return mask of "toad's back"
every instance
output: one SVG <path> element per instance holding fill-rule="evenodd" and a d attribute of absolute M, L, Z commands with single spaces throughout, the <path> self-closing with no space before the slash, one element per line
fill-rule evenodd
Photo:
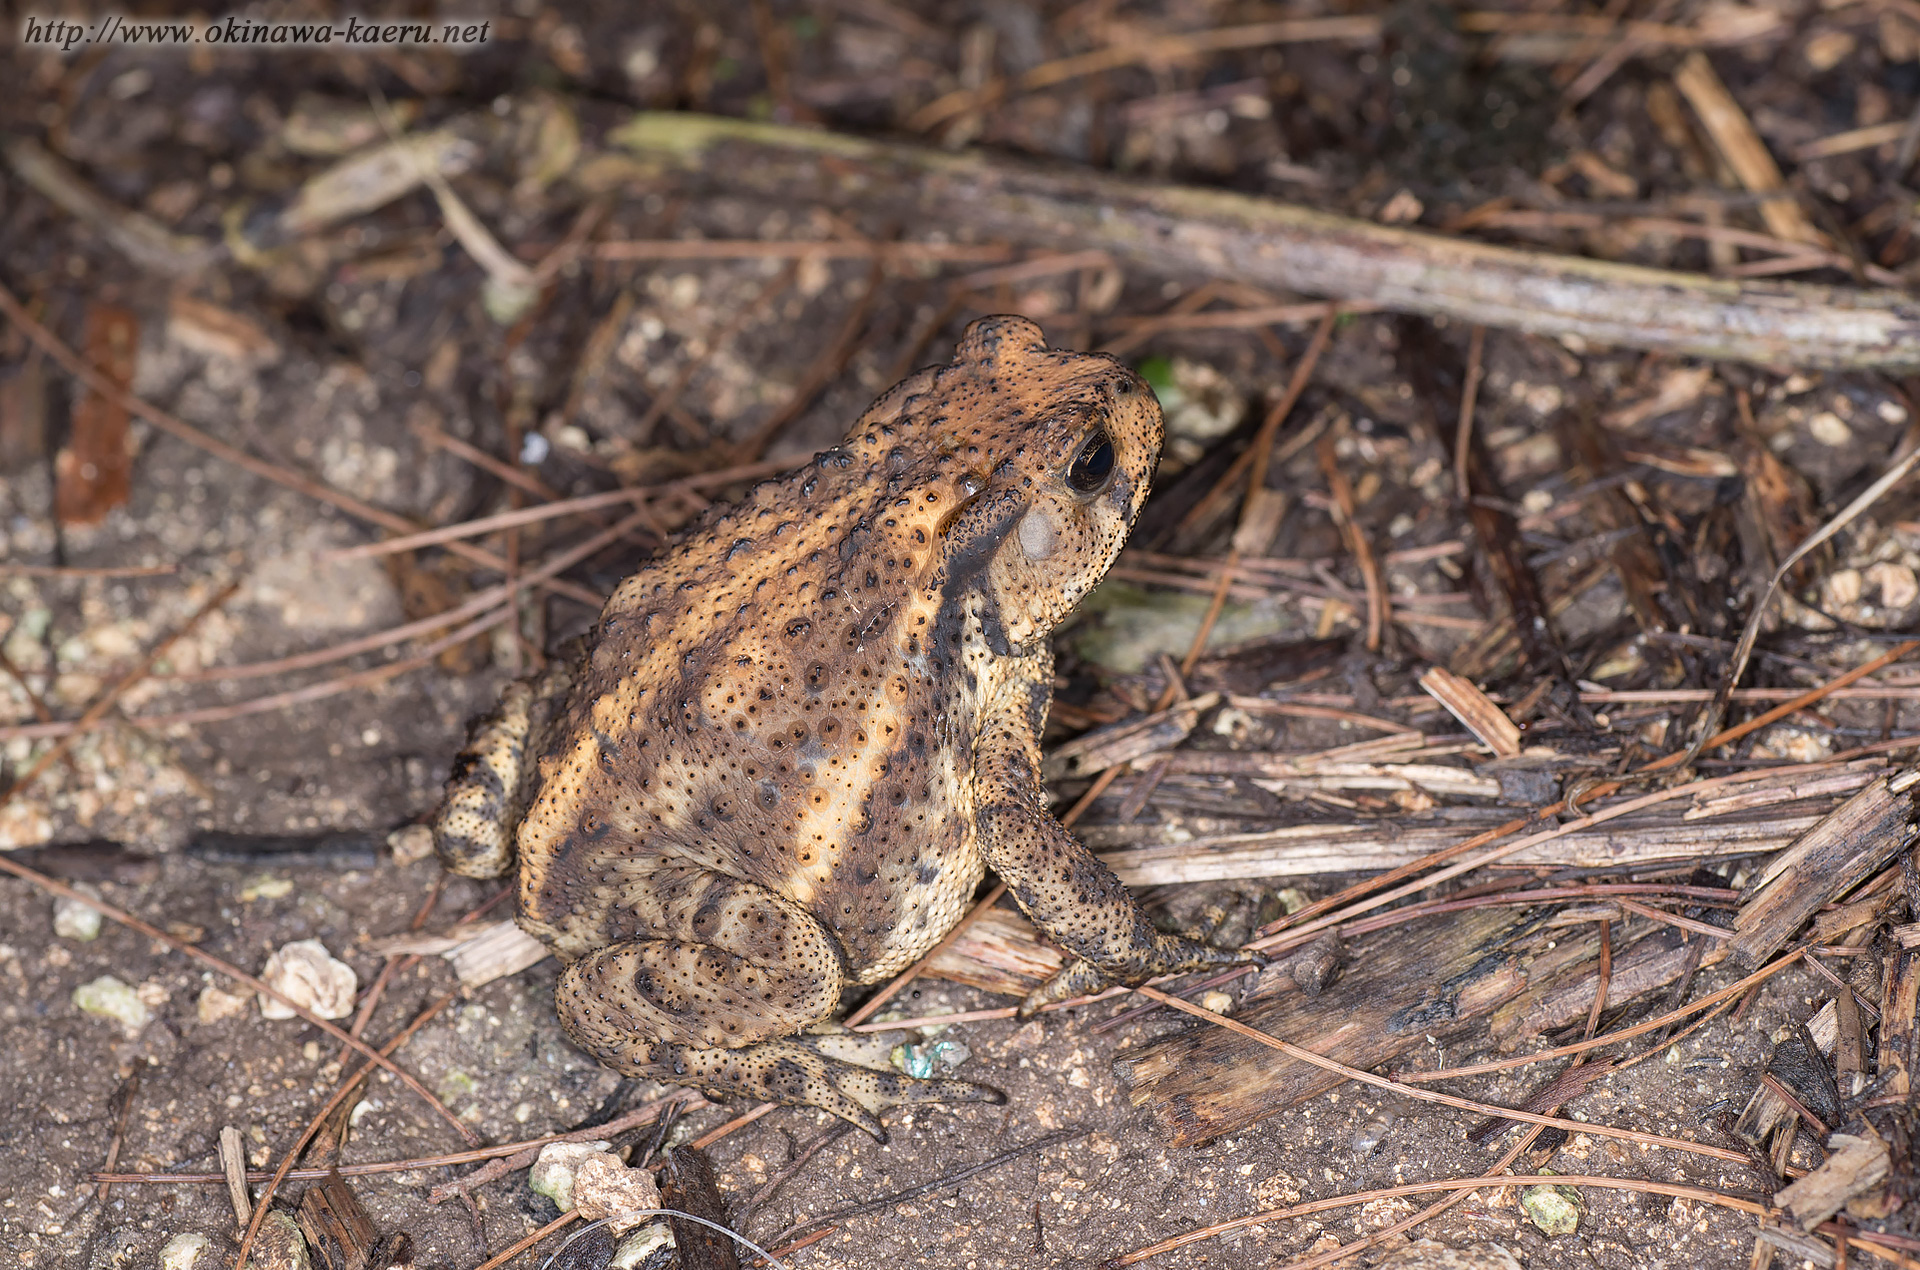
<path fill-rule="evenodd" d="M 556 735 L 573 738 L 547 757 L 543 792 L 520 827 L 523 920 L 569 960 L 613 941 L 642 937 L 704 869 L 755 882 L 799 903 L 836 933 L 854 978 L 866 982 L 895 972 L 939 939 L 983 874 L 970 805 L 973 732 L 992 659 L 968 655 L 965 605 L 945 597 L 935 547 L 942 519 L 960 499 L 952 474 L 966 456 L 950 451 L 915 460 L 882 424 L 781 481 L 768 482 L 665 559 L 628 578 L 611 600 Z"/>

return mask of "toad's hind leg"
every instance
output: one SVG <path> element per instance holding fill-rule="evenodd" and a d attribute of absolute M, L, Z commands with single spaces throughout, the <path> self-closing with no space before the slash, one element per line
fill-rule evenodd
<path fill-rule="evenodd" d="M 918 1080 L 893 1071 L 867 1068 L 827 1055 L 811 1038 L 794 1035 L 830 1017 L 845 982 L 841 956 L 828 931 L 806 910 L 758 885 L 709 873 L 694 873 L 658 886 L 631 907 L 636 935 L 595 951 L 568 966 L 556 988 L 556 1004 L 563 1026 L 574 1042 L 617 1072 L 699 1087 L 707 1093 L 822 1108 L 886 1140 L 877 1113 L 892 1106 L 925 1102 L 1002 1101 L 997 1091 L 957 1080 Z"/>

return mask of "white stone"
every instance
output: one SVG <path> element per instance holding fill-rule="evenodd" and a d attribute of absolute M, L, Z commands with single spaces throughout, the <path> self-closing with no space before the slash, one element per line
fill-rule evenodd
<path fill-rule="evenodd" d="M 1920 580 L 1913 569 L 1904 564 L 1883 560 L 1870 566 L 1864 572 L 1864 580 L 1878 587 L 1883 608 L 1898 610 L 1903 609 L 1920 597 Z"/>
<path fill-rule="evenodd" d="M 528 1186 L 535 1192 L 547 1196 L 563 1212 L 573 1210 L 575 1176 L 581 1164 L 591 1156 L 609 1154 L 611 1143 L 604 1141 L 556 1142 L 544 1146 L 529 1172 Z"/>
<path fill-rule="evenodd" d="M 1836 413 L 1826 411 L 1817 413 L 1809 420 L 1809 430 L 1814 438 L 1821 443 L 1828 446 L 1838 448 L 1850 443 L 1853 435 L 1851 429 Z"/>
<path fill-rule="evenodd" d="M 159 1260 L 161 1270 L 192 1270 L 201 1254 L 208 1248 L 210 1242 L 207 1236 L 194 1232 L 183 1232 L 172 1237 L 161 1249 Z"/>
<path fill-rule="evenodd" d="M 196 1006 L 196 1017 L 201 1024 L 208 1024 L 243 1013 L 253 994 L 228 992 L 214 985 L 208 985 L 200 992 Z"/>
<path fill-rule="evenodd" d="M 433 834 L 427 825 L 407 825 L 390 833 L 386 841 L 395 863 L 403 866 L 418 862 L 433 853 Z"/>
<path fill-rule="evenodd" d="M 645 1220 L 660 1206 L 660 1196 L 652 1175 L 647 1170 L 629 1168 L 614 1155 L 604 1152 L 590 1155 L 579 1163 L 573 1182 L 573 1198 L 582 1216 L 590 1221 L 609 1217 L 609 1227 L 616 1236 Z"/>
<path fill-rule="evenodd" d="M 609 1264 L 609 1270 L 635 1270 L 662 1247 L 672 1246 L 673 1238 L 665 1223 L 656 1222 L 637 1231 L 621 1244 Z"/>
<path fill-rule="evenodd" d="M 59 897 L 54 905 L 53 926 L 56 936 L 82 942 L 89 942 L 97 938 L 102 928 L 102 915 L 100 909 L 82 899 Z M 80 885 L 75 889 L 89 893 L 91 888 Z"/>
<path fill-rule="evenodd" d="M 339 1019 L 351 1013 L 357 991 L 357 976 L 351 967 L 333 957 L 319 940 L 308 939 L 288 943 L 270 957 L 260 975 L 264 982 L 291 1001 L 325 1019 Z M 260 1001 L 263 1018 L 286 1019 L 296 1017 L 294 1009 L 262 993 Z"/>

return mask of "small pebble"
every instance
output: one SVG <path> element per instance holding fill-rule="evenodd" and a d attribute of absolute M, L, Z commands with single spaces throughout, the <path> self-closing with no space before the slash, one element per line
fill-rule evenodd
<path fill-rule="evenodd" d="M 352 1011 L 357 990 L 357 977 L 352 968 L 334 958 L 320 941 L 309 939 L 288 943 L 270 957 L 260 976 L 263 981 L 290 1000 L 326 1019 L 345 1018 Z M 268 1019 L 289 1019 L 297 1016 L 289 1006 L 262 994 L 260 998 L 262 1016 Z"/>
<path fill-rule="evenodd" d="M 1809 421 L 1809 429 L 1813 437 L 1822 444 L 1836 448 L 1848 445 L 1852 439 L 1852 432 L 1849 426 L 1834 412 L 1818 412 Z"/>
<path fill-rule="evenodd" d="M 1897 562 L 1883 561 L 1870 565 L 1864 572 L 1864 580 L 1879 588 L 1881 604 L 1884 608 L 1899 610 L 1911 605 L 1920 595 L 1920 580 L 1912 568 Z"/>
<path fill-rule="evenodd" d="M 645 1263 L 660 1249 L 673 1246 L 673 1238 L 665 1223 L 655 1222 L 636 1231 L 621 1244 L 609 1263 L 609 1270 L 634 1270 Z"/>
<path fill-rule="evenodd" d="M 604 1152 L 591 1155 L 580 1162 L 574 1177 L 573 1199 L 582 1216 L 589 1220 L 610 1217 L 609 1229 L 617 1236 L 645 1220 L 660 1206 L 660 1195 L 652 1174 L 644 1169 L 629 1168 L 614 1155 Z"/>
<path fill-rule="evenodd" d="M 1203 994 L 1199 1001 L 1203 1008 L 1218 1014 L 1226 1014 L 1231 1012 L 1234 1004 L 1234 999 L 1230 993 L 1219 990 L 1212 990 Z"/>
<path fill-rule="evenodd" d="M 53 925 L 56 936 L 82 942 L 90 942 L 98 937 L 102 926 L 102 914 L 99 909 L 83 900 L 61 896 L 54 904 Z M 98 893 L 83 883 L 74 888 L 98 898 Z"/>
<path fill-rule="evenodd" d="M 431 829 L 425 825 L 408 825 L 396 830 L 389 835 L 386 841 L 395 864 L 403 866 L 411 865 L 433 854 L 433 838 Z M 540 435 L 534 432 L 530 437 Z"/>
<path fill-rule="evenodd" d="M 233 1017 L 244 1012 L 251 998 L 251 993 L 229 993 L 211 984 L 203 989 L 198 998 L 196 1012 L 198 1021 L 202 1024 L 210 1024 L 225 1018 Z"/>
<path fill-rule="evenodd" d="M 1353 1155 L 1362 1158 L 1369 1156 L 1380 1146 L 1392 1129 L 1395 1117 L 1382 1110 L 1373 1114 L 1355 1130 L 1350 1139 L 1350 1148 Z"/>
<path fill-rule="evenodd" d="M 312 1259 L 308 1247 L 292 1213 L 277 1208 L 270 1211 L 262 1221 L 249 1264 L 261 1270 L 312 1270 Z"/>
<path fill-rule="evenodd" d="M 1507 1249 L 1491 1241 L 1458 1248 L 1449 1247 L 1433 1240 L 1421 1239 L 1390 1253 L 1376 1265 L 1376 1270 L 1522 1270 L 1522 1263 Z"/>
<path fill-rule="evenodd" d="M 1864 592 L 1864 580 L 1860 570 L 1848 568 L 1833 571 L 1822 578 L 1820 584 L 1822 606 L 1830 611 L 1847 609 L 1859 603 Z"/>
<path fill-rule="evenodd" d="M 129 1036 L 137 1035 L 151 1019 L 151 1012 L 134 989 L 113 975 L 99 977 L 74 989 L 71 1001 L 83 1012 L 119 1021 Z"/>
<path fill-rule="evenodd" d="M 611 1143 L 604 1141 L 550 1143 L 543 1147 L 529 1173 L 528 1184 L 530 1189 L 551 1199 L 562 1212 L 571 1211 L 575 1203 L 573 1191 L 576 1174 L 581 1164 L 589 1157 L 610 1152 Z"/>
<path fill-rule="evenodd" d="M 291 878 L 268 875 L 260 875 L 249 880 L 239 889 L 238 898 L 245 903 L 260 899 L 274 899 L 283 898 L 292 892 L 293 886 Z"/>
<path fill-rule="evenodd" d="M 162 1248 L 159 1259 L 161 1270 L 192 1270 L 201 1254 L 208 1248 L 210 1241 L 206 1235 L 190 1232 L 175 1234 Z"/>
<path fill-rule="evenodd" d="M 1578 1228 L 1581 1213 L 1578 1194 L 1571 1186 L 1537 1185 L 1524 1189 L 1520 1201 L 1521 1207 L 1533 1225 L 1549 1236 L 1573 1234 Z"/>

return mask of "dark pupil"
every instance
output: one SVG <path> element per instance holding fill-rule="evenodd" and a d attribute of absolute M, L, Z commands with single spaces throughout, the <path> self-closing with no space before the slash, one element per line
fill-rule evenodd
<path fill-rule="evenodd" d="M 1114 448 L 1108 435 L 1104 431 L 1097 433 L 1086 442 L 1073 464 L 1068 475 L 1069 484 L 1079 492 L 1088 493 L 1098 490 L 1112 473 L 1115 460 Z"/>

